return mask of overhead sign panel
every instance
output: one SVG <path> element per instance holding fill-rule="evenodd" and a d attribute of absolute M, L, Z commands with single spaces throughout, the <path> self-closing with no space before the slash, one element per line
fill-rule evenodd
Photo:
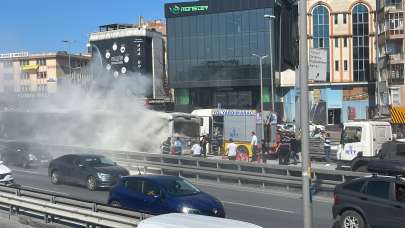
<path fill-rule="evenodd" d="M 311 81 L 325 82 L 326 81 L 327 69 L 327 51 L 326 49 L 314 48 L 310 48 L 309 51 L 309 55 L 308 64 L 309 68 L 308 75 L 308 80 Z"/>

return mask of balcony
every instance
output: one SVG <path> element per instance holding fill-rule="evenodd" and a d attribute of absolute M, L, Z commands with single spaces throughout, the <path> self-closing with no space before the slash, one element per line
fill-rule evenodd
<path fill-rule="evenodd" d="M 405 63 L 405 54 L 403 53 L 399 53 L 395 54 L 390 54 L 389 57 L 389 64 L 401 64 Z"/>
<path fill-rule="evenodd" d="M 384 11 L 385 13 L 390 12 L 398 12 L 403 11 L 403 7 L 401 2 L 400 4 L 386 5 L 384 7 Z"/>

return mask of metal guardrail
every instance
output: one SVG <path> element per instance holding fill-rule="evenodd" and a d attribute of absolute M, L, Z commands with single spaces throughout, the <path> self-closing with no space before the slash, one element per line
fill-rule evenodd
<path fill-rule="evenodd" d="M 10 215 L 17 215 L 22 214 L 38 218 L 42 217 L 45 223 L 57 223 L 87 227 L 115 227 L 119 228 L 123 227 L 136 227 L 139 221 L 149 216 L 149 215 L 96 203 L 84 201 L 79 199 L 57 195 L 52 193 L 46 193 L 38 191 L 14 187 L 0 186 L 0 209 L 8 211 Z"/>
<path fill-rule="evenodd" d="M 301 188 L 301 167 L 297 167 L 281 165 L 260 164 L 238 161 L 233 161 L 214 159 L 194 158 L 196 157 L 170 155 L 135 152 L 107 150 L 72 146 L 48 145 L 42 145 L 44 149 L 51 150 L 53 154 L 82 153 L 86 153 L 103 154 L 111 157 L 119 164 L 133 171 L 140 169 L 147 173 L 154 173 L 183 176 L 197 181 L 214 181 L 214 183 L 229 184 L 240 186 L 257 187 L 259 186 L 264 189 L 278 187 L 289 190 L 292 188 Z M 315 191 L 333 191 L 336 185 L 344 182 L 348 180 L 368 175 L 364 173 L 336 170 L 313 169 L 313 186 Z"/>
<path fill-rule="evenodd" d="M 279 187 L 288 189 L 295 188 L 301 188 L 301 167 L 297 167 L 281 165 L 260 164 L 238 161 L 233 161 L 214 159 L 194 158 L 194 157 L 170 155 L 145 153 L 139 152 L 118 151 L 72 146 L 35 144 L 36 147 L 42 147 L 43 150 L 48 150 L 55 154 L 80 153 L 86 153 L 103 154 L 111 157 L 119 164 L 133 171 L 140 169 L 148 173 L 156 173 L 182 176 L 199 181 L 208 180 L 223 184 L 231 184 L 239 186 L 244 186 L 255 187 L 259 186 L 264 189 L 267 187 Z M 336 185 L 344 182 L 348 180 L 367 175 L 366 173 L 354 172 L 337 170 L 313 169 L 313 185 L 315 191 L 332 191 Z M 7 141 L 0 140 L 0 144 Z"/>

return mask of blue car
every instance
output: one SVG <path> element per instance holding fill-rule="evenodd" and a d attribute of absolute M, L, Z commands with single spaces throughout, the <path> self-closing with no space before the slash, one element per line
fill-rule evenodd
<path fill-rule="evenodd" d="M 126 208 L 145 213 L 155 215 L 171 213 L 178 213 L 195 214 L 219 217 L 225 218 L 225 212 L 222 203 L 212 196 L 199 190 L 188 181 L 182 178 L 176 176 L 154 175 L 140 175 L 138 176 L 128 176 L 122 177 L 114 187 L 110 191 L 108 202 L 111 206 Z"/>

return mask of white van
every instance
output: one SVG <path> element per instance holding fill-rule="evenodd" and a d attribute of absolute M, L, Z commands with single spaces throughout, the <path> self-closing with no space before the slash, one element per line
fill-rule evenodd
<path fill-rule="evenodd" d="M 350 161 L 356 157 L 360 153 L 362 153 L 362 156 L 371 157 L 377 155 L 383 143 L 392 140 L 392 129 L 390 123 L 381 121 L 359 121 L 357 122 L 349 122 L 344 124 L 344 128 L 342 132 L 341 142 L 337 154 L 337 159 L 341 161 Z"/>
<path fill-rule="evenodd" d="M 138 224 L 138 228 L 263 228 L 261 227 L 250 223 L 234 220 L 207 216 L 188 214 L 174 213 L 170 213 L 172 214 L 167 214 L 156 216 L 146 219 L 142 221 Z"/>

